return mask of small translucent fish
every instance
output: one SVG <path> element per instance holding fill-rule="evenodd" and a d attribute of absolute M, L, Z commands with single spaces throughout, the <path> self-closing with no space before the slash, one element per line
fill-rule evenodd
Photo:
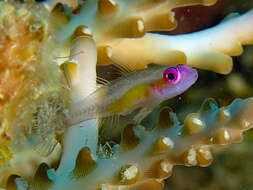
<path fill-rule="evenodd" d="M 141 110 L 134 116 L 134 120 L 137 124 L 158 105 L 162 102 L 178 95 L 182 93 L 195 83 L 198 77 L 197 70 L 185 65 L 179 65 L 172 67 L 158 65 L 139 70 L 128 73 L 104 86 L 100 87 L 87 97 L 86 98 L 70 107 L 68 117 L 67 115 L 68 125 L 71 126 L 86 120 L 111 116 L 116 115 L 127 115 L 136 110 Z"/>

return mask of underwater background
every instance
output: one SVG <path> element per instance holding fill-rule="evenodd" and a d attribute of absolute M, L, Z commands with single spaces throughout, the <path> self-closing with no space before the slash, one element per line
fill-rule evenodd
<path fill-rule="evenodd" d="M 182 190 L 195 190 L 193 189 L 210 190 L 216 189 L 223 190 L 249 190 L 253 188 L 253 175 L 252 171 L 253 167 L 252 156 L 253 134 L 253 130 L 250 130 L 244 133 L 244 139 L 242 143 L 229 145 L 229 147 L 225 149 L 214 149 L 214 160 L 210 166 L 206 168 L 196 167 L 182 167 L 184 166 L 175 167 L 173 174 L 170 178 L 166 180 L 166 185 L 165 189 Z M 253 94 L 252 87 L 253 79 L 252 75 L 253 67 L 253 47 L 249 46 L 244 48 L 244 54 L 233 58 L 235 64 L 232 72 L 228 75 L 222 75 L 205 71 L 200 71 L 199 76 L 200 79 L 189 93 L 186 91 L 180 100 L 178 96 L 171 104 L 175 111 L 188 109 L 192 111 L 194 105 L 198 108 L 200 102 L 208 97 L 214 98 L 218 103 L 220 105 L 226 105 L 234 99 L 239 97 L 244 98 L 251 97 Z M 204 7 L 192 8 L 188 13 L 194 15 L 189 17 L 192 18 L 193 22 L 189 19 L 187 24 L 184 25 L 180 28 L 175 30 L 174 34 L 184 32 L 192 32 L 196 30 L 201 30 L 202 28 L 211 27 L 221 21 L 225 16 L 232 12 L 237 12 L 242 13 L 253 8 L 253 1 L 249 0 L 242 1 L 228 0 L 226 1 L 220 1 L 213 7 Z M 187 14 L 187 8 L 181 8 L 177 11 L 182 14 Z M 180 115 L 183 111 L 178 111 Z M 187 104 L 192 106 L 187 107 Z"/>
<path fill-rule="evenodd" d="M 253 29 L 252 14 L 253 0 L 207 0 L 203 1 L 193 0 L 130 0 L 119 0 L 115 1 L 107 0 L 68 0 L 58 1 L 9 0 L 0 2 L 0 29 L 2 34 L 0 40 L 0 187 L 9 190 L 35 189 L 40 190 L 47 189 L 124 190 L 154 190 L 158 189 L 189 190 L 197 189 L 206 190 L 216 189 L 221 190 L 253 190 L 253 152 L 251 147 L 253 143 L 252 116 L 253 78 Z M 67 117 L 68 111 L 91 92 L 96 82 L 100 85 L 106 85 L 111 81 L 125 75 L 122 70 L 137 70 L 142 69 L 149 64 L 166 64 L 170 65 L 185 64 L 198 69 L 198 79 L 194 85 L 185 92 L 160 104 L 137 125 L 133 122 L 134 112 L 127 116 L 99 118 L 81 122 L 76 126 L 69 126 L 71 118 Z M 165 18 L 153 9 L 154 2 L 162 6 L 168 2 L 165 13 L 171 9 L 168 28 L 158 21 Z M 219 24 L 230 23 L 241 17 L 245 19 L 245 24 L 235 22 L 235 26 L 223 29 Z M 118 8 L 121 4 L 124 8 L 116 18 L 110 17 Z M 202 54 L 208 45 L 208 50 L 211 54 Z M 166 44 L 166 37 L 171 40 L 173 44 Z M 98 8 L 99 14 L 94 14 L 93 10 Z M 230 36 L 236 36 L 230 44 Z M 232 55 L 233 65 L 228 62 Z M 185 39 L 183 34 L 190 34 Z M 251 16 L 242 17 L 245 13 Z M 190 51 L 197 47 L 196 51 Z M 213 38 L 215 43 L 211 44 Z"/>

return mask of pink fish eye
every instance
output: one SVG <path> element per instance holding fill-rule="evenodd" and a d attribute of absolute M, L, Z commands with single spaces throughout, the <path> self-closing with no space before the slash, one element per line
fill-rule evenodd
<path fill-rule="evenodd" d="M 180 73 L 177 68 L 173 67 L 169 67 L 171 68 L 168 68 L 164 71 L 163 76 L 164 80 L 169 83 L 174 84 L 176 84 L 180 79 Z"/>

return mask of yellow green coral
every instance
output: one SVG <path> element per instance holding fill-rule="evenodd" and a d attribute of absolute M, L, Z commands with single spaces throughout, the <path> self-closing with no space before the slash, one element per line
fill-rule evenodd
<path fill-rule="evenodd" d="M 1 33 L 0 40 L 1 44 L 0 53 L 0 63 L 1 67 L 0 76 L 0 91 L 1 95 L 0 106 L 1 118 L 0 116 L 1 130 L 0 144 L 2 157 L 1 164 L 3 167 L 0 171 L 0 181 L 4 180 L 6 167 L 4 167 L 8 163 L 11 168 L 19 167 L 11 160 L 15 160 L 16 156 L 24 151 L 32 147 L 42 155 L 50 153 L 57 144 L 57 140 L 63 132 L 64 127 L 63 110 L 67 107 L 69 100 L 69 91 L 62 74 L 55 60 L 59 47 L 54 39 L 52 33 L 55 29 L 53 25 L 49 22 L 50 16 L 45 8 L 41 5 L 33 3 L 4 2 L 0 2 L 0 29 Z M 51 52 L 49 57 L 47 52 Z"/>

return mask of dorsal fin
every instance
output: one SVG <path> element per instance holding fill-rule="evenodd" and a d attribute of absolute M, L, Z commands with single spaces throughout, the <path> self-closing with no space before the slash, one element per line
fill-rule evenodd
<path fill-rule="evenodd" d="M 133 71 L 134 70 L 131 66 L 127 65 L 120 65 L 116 63 L 112 63 L 113 66 L 119 70 L 116 71 L 119 71 L 121 75 L 124 75 Z"/>
<path fill-rule="evenodd" d="M 101 85 L 105 85 L 106 86 L 110 84 L 110 81 L 107 80 L 101 77 L 97 76 L 96 79 L 97 83 L 99 83 Z"/>

